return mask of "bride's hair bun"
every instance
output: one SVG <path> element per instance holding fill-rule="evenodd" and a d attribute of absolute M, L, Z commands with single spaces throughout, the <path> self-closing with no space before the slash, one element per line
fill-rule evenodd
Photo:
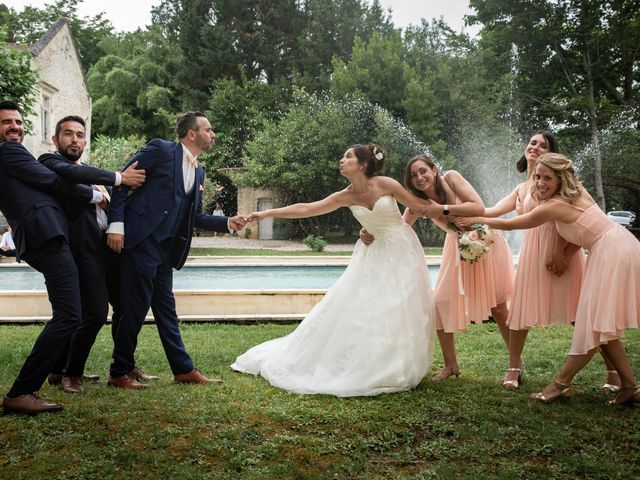
<path fill-rule="evenodd" d="M 366 164 L 365 172 L 364 172 L 367 177 L 372 177 L 380 173 L 384 167 L 387 156 L 386 151 L 376 144 L 371 143 L 367 145 L 362 145 L 358 144 L 350 147 L 354 152 L 360 164 Z"/>

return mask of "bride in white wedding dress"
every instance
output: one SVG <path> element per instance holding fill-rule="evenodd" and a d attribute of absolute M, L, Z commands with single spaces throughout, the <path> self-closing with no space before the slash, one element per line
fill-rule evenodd
<path fill-rule="evenodd" d="M 301 394 L 327 394 L 339 396 L 369 396 L 412 389 L 419 384 L 431 366 L 434 331 L 434 306 L 423 248 L 411 227 L 403 221 L 396 200 L 424 216 L 436 215 L 437 207 L 412 195 L 393 179 L 376 175 L 383 167 L 386 154 L 379 146 L 370 144 L 350 146 L 340 161 L 340 173 L 351 181 L 350 186 L 319 201 L 253 213 L 248 221 L 257 221 L 268 217 L 289 218 L 304 218 L 328 213 L 344 206 L 349 207 L 356 218 L 377 240 L 368 247 L 358 240 L 348 266 L 343 274 L 294 331 L 288 335 L 258 345 L 237 358 L 230 367 L 236 371 L 262 376 L 278 388 Z"/>

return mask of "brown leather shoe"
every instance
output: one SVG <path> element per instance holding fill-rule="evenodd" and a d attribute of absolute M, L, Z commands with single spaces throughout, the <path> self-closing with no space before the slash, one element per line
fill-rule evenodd
<path fill-rule="evenodd" d="M 62 405 L 44 400 L 34 394 L 26 394 L 14 398 L 10 398 L 5 395 L 3 399 L 3 414 L 17 413 L 35 415 L 42 413 L 55 412 L 62 411 L 64 407 Z"/>
<path fill-rule="evenodd" d="M 58 385 L 62 383 L 63 374 L 51 373 L 48 376 L 48 383 L 51 385 Z M 98 382 L 101 378 L 97 375 L 82 375 L 82 382 Z"/>
<path fill-rule="evenodd" d="M 174 380 L 177 383 L 207 384 L 212 383 L 220 384 L 224 382 L 220 379 L 210 379 L 205 376 L 197 369 L 193 369 L 192 371 L 182 374 L 175 375 Z"/>
<path fill-rule="evenodd" d="M 63 376 L 61 383 L 64 391 L 68 393 L 83 393 L 82 380 L 82 376 L 76 376 Z"/>
<path fill-rule="evenodd" d="M 146 374 L 139 368 L 138 367 L 134 367 L 134 369 L 130 371 L 128 375 L 132 378 L 140 382 L 146 382 L 160 379 L 160 377 Z"/>
<path fill-rule="evenodd" d="M 128 375 L 122 375 L 124 376 L 114 377 L 110 376 L 107 382 L 108 387 L 109 386 L 126 389 L 144 389 L 149 388 L 149 385 L 141 383 L 136 380 Z"/>
<path fill-rule="evenodd" d="M 49 384 L 52 385 L 58 385 L 60 384 L 62 380 L 63 374 L 54 373 L 50 373 L 47 379 Z"/>

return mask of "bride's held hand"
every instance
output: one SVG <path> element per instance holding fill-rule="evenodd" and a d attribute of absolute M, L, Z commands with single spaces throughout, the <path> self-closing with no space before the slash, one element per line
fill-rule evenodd
<path fill-rule="evenodd" d="M 263 220 L 267 216 L 262 212 L 254 212 L 252 213 L 246 217 L 248 223 L 257 222 Z"/>
<path fill-rule="evenodd" d="M 360 233 L 359 231 L 359 236 L 362 242 L 366 245 L 370 245 L 375 239 L 375 237 L 371 234 L 364 228 L 361 228 Z"/>

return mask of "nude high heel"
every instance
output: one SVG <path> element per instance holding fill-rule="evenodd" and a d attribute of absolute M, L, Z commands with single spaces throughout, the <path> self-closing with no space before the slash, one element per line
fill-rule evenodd
<path fill-rule="evenodd" d="M 532 393 L 530 396 L 531 399 L 545 403 L 550 403 L 554 401 L 559 398 L 566 398 L 572 395 L 572 391 L 569 385 L 564 384 L 554 379 L 552 383 L 557 390 L 557 392 L 547 395 L 544 394 L 544 392 Z"/>
<path fill-rule="evenodd" d="M 508 368 L 505 375 L 502 385 L 506 388 L 516 389 L 519 388 L 520 384 L 523 383 L 522 378 L 523 368 Z M 510 373 L 517 373 L 517 377 L 514 379 L 507 379 L 507 376 L 510 376 Z"/>
<path fill-rule="evenodd" d="M 635 403 L 640 403 L 640 387 L 636 386 L 631 387 L 624 387 L 620 389 L 620 393 L 613 399 L 608 401 L 607 404 L 612 406 L 619 405 L 624 405 L 631 406 Z"/>
<path fill-rule="evenodd" d="M 457 377 L 461 375 L 459 364 L 455 364 L 451 366 L 446 366 L 441 369 L 440 372 L 431 378 L 431 381 L 441 381 L 453 376 Z"/>
<path fill-rule="evenodd" d="M 601 391 L 607 393 L 618 393 L 621 389 L 621 385 L 620 387 L 621 380 L 617 371 L 615 370 L 607 370 L 607 375 L 605 384 L 600 388 Z M 609 383 L 612 382 L 617 382 L 615 383 Z"/>

